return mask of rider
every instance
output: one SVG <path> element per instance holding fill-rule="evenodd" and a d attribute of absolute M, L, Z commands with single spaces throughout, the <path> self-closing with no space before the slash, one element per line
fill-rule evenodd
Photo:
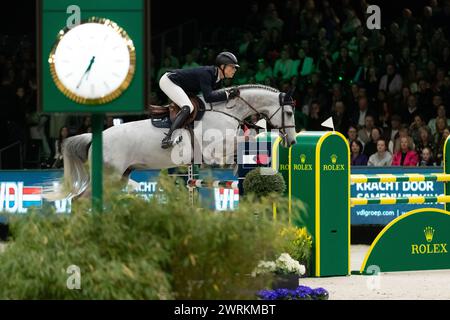
<path fill-rule="evenodd" d="M 239 89 L 234 88 L 224 91 L 215 91 L 220 87 L 221 81 L 225 78 L 233 78 L 236 71 L 239 67 L 237 58 L 231 52 L 222 52 L 216 56 L 216 62 L 215 66 L 204 66 L 187 69 L 179 69 L 167 72 L 160 78 L 159 85 L 162 91 L 175 103 L 181 108 L 173 122 L 169 131 L 166 136 L 162 141 L 161 148 L 166 149 L 172 146 L 171 136 L 174 130 L 178 129 L 186 120 L 194 109 L 193 105 L 186 92 L 195 93 L 202 92 L 204 98 L 207 103 L 218 102 L 236 98 L 240 94 Z"/>

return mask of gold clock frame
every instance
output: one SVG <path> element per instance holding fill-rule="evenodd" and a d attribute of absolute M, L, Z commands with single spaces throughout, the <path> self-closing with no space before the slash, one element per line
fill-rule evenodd
<path fill-rule="evenodd" d="M 80 104 L 89 105 L 99 105 L 108 103 L 116 99 L 126 91 L 130 85 L 136 71 L 136 51 L 133 42 L 125 30 L 112 20 L 106 18 L 92 17 L 80 23 L 80 25 L 88 23 L 96 23 L 103 24 L 111 28 L 125 40 L 128 49 L 130 60 L 130 66 L 126 77 L 119 87 L 109 94 L 100 98 L 91 99 L 82 97 L 66 87 L 59 78 L 56 72 L 55 61 L 54 57 L 57 48 L 60 42 L 66 34 L 72 30 L 67 27 L 59 32 L 55 44 L 54 44 L 49 56 L 50 73 L 57 88 L 68 98 Z"/>

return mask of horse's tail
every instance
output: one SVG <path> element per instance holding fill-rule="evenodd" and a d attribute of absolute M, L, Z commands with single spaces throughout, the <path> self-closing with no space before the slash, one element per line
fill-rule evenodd
<path fill-rule="evenodd" d="M 46 191 L 44 197 L 48 200 L 56 200 L 72 198 L 77 196 L 83 193 L 89 185 L 90 179 L 89 171 L 85 166 L 85 162 L 88 160 L 89 150 L 92 138 L 92 133 L 87 133 L 85 134 L 79 135 L 72 137 L 66 139 L 63 144 L 64 170 L 64 182 L 62 186 L 61 185 L 53 186 L 48 193 Z"/>

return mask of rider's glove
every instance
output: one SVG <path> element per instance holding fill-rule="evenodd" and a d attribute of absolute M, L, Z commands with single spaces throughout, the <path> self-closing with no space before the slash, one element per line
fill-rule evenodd
<path fill-rule="evenodd" d="M 239 96 L 240 94 L 240 92 L 238 88 L 232 88 L 228 90 L 228 99 L 233 99 Z"/>

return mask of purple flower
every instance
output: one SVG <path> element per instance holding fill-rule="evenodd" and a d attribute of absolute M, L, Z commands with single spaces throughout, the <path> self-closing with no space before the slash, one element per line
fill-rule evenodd
<path fill-rule="evenodd" d="M 305 286 L 300 286 L 293 290 L 287 289 L 281 288 L 283 289 L 269 290 L 262 290 L 257 293 L 257 296 L 263 300 L 305 300 L 324 299 L 328 299 L 328 293 L 325 289 L 321 288 L 312 289 L 312 288 Z"/>

